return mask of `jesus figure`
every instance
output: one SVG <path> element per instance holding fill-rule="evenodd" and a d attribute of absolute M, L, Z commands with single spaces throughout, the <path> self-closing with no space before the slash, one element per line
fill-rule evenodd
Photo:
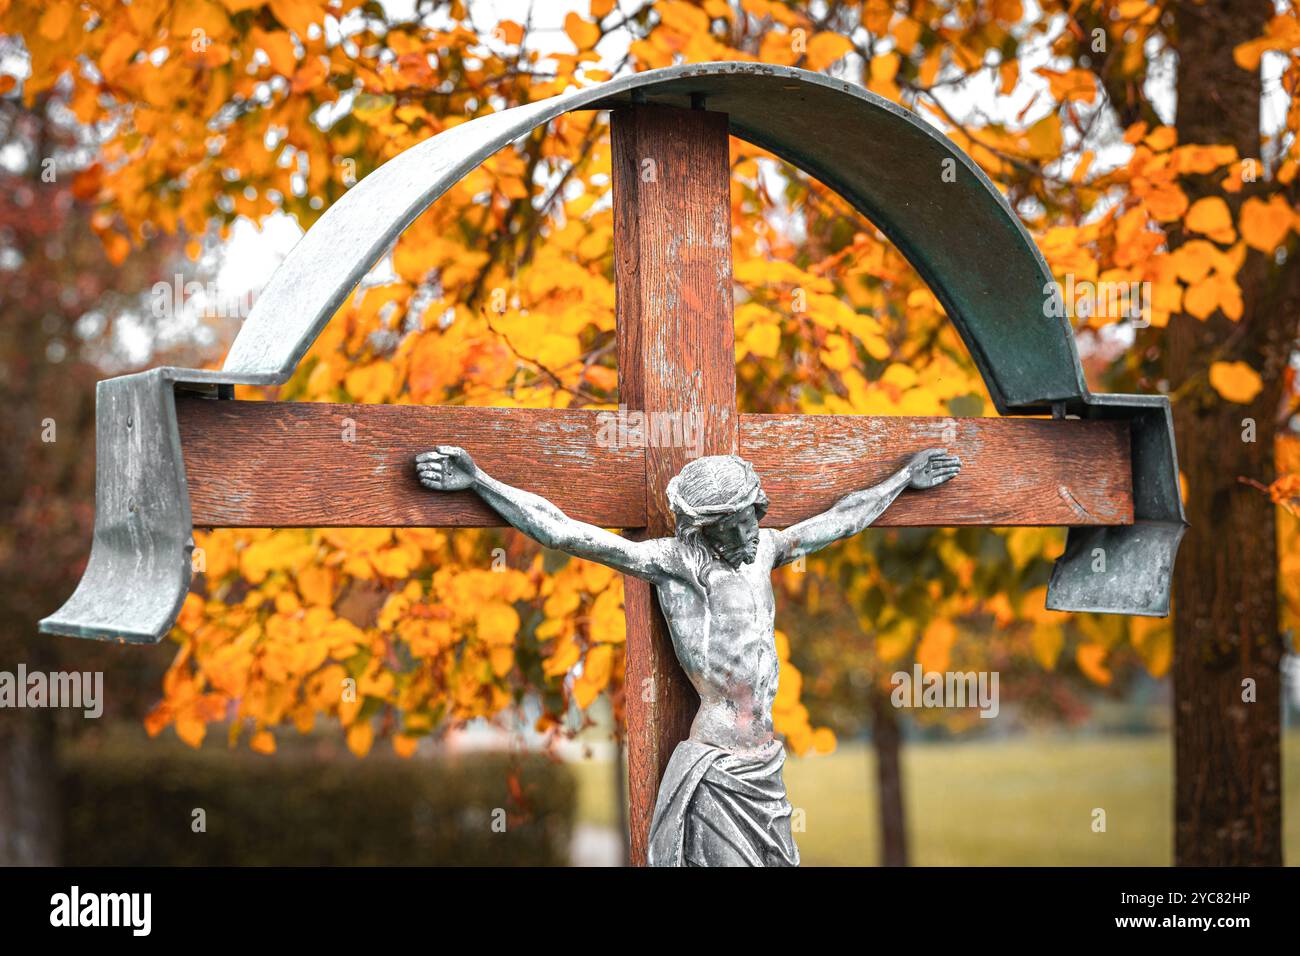
<path fill-rule="evenodd" d="M 676 746 L 660 786 L 650 834 L 649 863 L 658 866 L 797 865 L 800 857 L 791 832 L 790 809 L 783 780 L 784 746 L 774 735 L 772 709 L 778 683 L 778 660 L 774 639 L 772 570 L 866 528 L 906 489 L 931 489 L 957 476 L 962 462 L 942 449 L 923 450 L 882 483 L 847 495 L 826 511 L 781 531 L 759 528 L 769 502 L 750 463 L 733 455 L 702 457 L 689 462 L 666 488 L 676 522 L 675 537 L 635 541 L 567 516 L 548 500 L 498 481 L 479 469 L 465 449 L 440 446 L 415 458 L 420 484 L 436 492 L 472 489 L 512 526 L 544 545 L 653 583 L 680 663 L 701 699 L 689 738 Z"/>

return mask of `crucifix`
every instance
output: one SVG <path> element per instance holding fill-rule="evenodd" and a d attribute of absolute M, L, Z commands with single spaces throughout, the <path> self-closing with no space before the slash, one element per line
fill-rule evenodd
<path fill-rule="evenodd" d="M 683 538 L 683 519 L 695 527 L 705 560 L 691 567 L 689 548 L 661 554 L 664 566 L 619 566 L 625 577 L 627 742 L 632 863 L 645 864 L 660 783 L 679 744 L 689 738 L 701 700 L 679 663 L 663 601 L 674 626 L 700 636 L 708 608 L 679 589 L 710 584 L 709 574 L 775 564 L 866 526 L 1063 525 L 1071 529 L 1048 590 L 1049 608 L 1139 614 L 1167 614 L 1170 571 L 1183 526 L 1168 402 L 1163 397 L 1098 395 L 1086 388 L 1068 324 L 1043 302 L 1056 295 L 1041 257 L 996 189 L 955 146 L 907 112 L 869 93 L 803 70 L 721 62 L 640 73 L 464 123 L 399 154 L 352 189 L 301 240 L 265 289 L 220 372 L 164 368 L 99 384 L 96 531 L 90 562 L 75 595 L 41 625 L 49 633 L 140 642 L 159 641 L 173 623 L 188 585 L 192 527 L 495 526 L 510 522 L 546 540 L 511 503 L 511 488 L 600 533 L 605 548 L 644 554 Z M 310 404 L 233 401 L 233 384 L 281 384 L 356 282 L 418 213 L 490 153 L 568 109 L 611 108 L 619 403 L 626 410 L 699 423 L 699 441 L 610 443 L 597 410 Z M 972 419 L 740 414 L 735 401 L 728 134 L 755 141 L 834 186 L 897 244 L 931 286 L 966 341 L 1000 413 L 1033 417 Z M 703 862 L 793 862 L 782 846 L 738 861 L 702 849 Z M 946 160 L 962 171 L 956 183 L 940 176 Z M 313 481 L 303 484 L 300 461 L 313 458 Z M 660 850 L 655 861 L 684 862 L 683 853 Z M 338 441 L 345 420 L 355 440 Z"/>
<path fill-rule="evenodd" d="M 777 568 L 867 528 L 905 489 L 928 490 L 954 478 L 960 470 L 960 460 L 942 449 L 924 449 L 882 483 L 846 496 L 829 509 L 784 530 L 759 529 L 769 503 L 751 463 L 731 454 L 692 459 L 667 486 L 667 498 L 674 515 L 675 536 L 634 541 L 569 517 L 545 499 L 491 478 L 462 447 L 442 446 L 416 457 L 418 480 L 429 490 L 453 492 L 472 489 L 511 525 L 551 549 L 609 566 L 638 581 L 652 585 L 678 661 L 699 697 L 689 736 L 674 749 L 660 785 L 648 840 L 650 865 L 798 865 L 782 771 L 785 750 L 774 734 L 772 708 L 779 678 L 775 634 L 775 604 L 770 574 Z"/>

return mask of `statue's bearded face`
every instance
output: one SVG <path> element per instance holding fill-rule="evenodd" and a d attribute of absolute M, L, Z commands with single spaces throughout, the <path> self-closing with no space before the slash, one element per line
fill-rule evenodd
<path fill-rule="evenodd" d="M 759 516 L 755 507 L 750 505 L 703 528 L 701 533 L 709 548 L 720 558 L 733 568 L 754 562 L 757 553 L 759 541 Z"/>

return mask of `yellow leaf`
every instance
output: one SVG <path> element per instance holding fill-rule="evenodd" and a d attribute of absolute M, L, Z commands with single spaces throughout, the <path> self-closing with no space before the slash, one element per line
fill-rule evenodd
<path fill-rule="evenodd" d="M 849 38 L 834 32 L 825 31 L 816 34 L 809 40 L 806 52 L 807 69 L 817 71 L 826 68 L 852 50 L 854 46 Z"/>
<path fill-rule="evenodd" d="M 573 684 L 573 695 L 575 701 L 581 709 L 587 708 L 608 685 L 612 672 L 612 645 L 602 644 L 589 649 L 585 660 L 582 674 Z"/>
<path fill-rule="evenodd" d="M 1172 660 L 1173 632 L 1167 621 L 1145 617 L 1133 617 L 1130 625 L 1131 641 L 1144 665 L 1153 678 L 1161 678 L 1167 673 Z"/>
<path fill-rule="evenodd" d="M 200 718 L 185 716 L 176 718 L 175 729 L 178 737 L 192 748 L 198 748 L 202 743 L 206 734 L 206 723 Z"/>
<path fill-rule="evenodd" d="M 1166 187 L 1155 189 L 1143 196 L 1143 201 L 1148 211 L 1157 220 L 1161 222 L 1172 222 L 1182 217 L 1188 208 L 1188 199 L 1182 190 L 1176 186 L 1170 185 Z"/>
<path fill-rule="evenodd" d="M 601 644 L 592 647 L 587 653 L 584 664 L 584 676 L 597 684 L 602 688 L 608 684 L 612 673 L 613 649 L 611 645 Z"/>
<path fill-rule="evenodd" d="M 781 330 L 777 325 L 768 323 L 754 325 L 745 336 L 744 345 L 749 352 L 759 357 L 773 358 L 778 355 L 780 347 Z"/>
<path fill-rule="evenodd" d="M 919 39 L 922 31 L 922 26 L 920 22 L 904 15 L 894 26 L 892 30 L 895 41 L 895 47 L 898 52 L 905 56 L 911 53 Z"/>
<path fill-rule="evenodd" d="M 372 556 L 371 561 L 377 571 L 386 577 L 402 579 L 408 577 L 419 563 L 419 554 L 418 549 L 410 549 L 402 547 L 398 547 L 379 551 Z"/>
<path fill-rule="evenodd" d="M 580 648 L 569 638 L 565 637 L 558 640 L 554 652 L 543 663 L 543 671 L 547 676 L 554 677 L 567 673 L 577 662 L 581 655 Z"/>
<path fill-rule="evenodd" d="M 604 643 L 623 643 L 626 639 L 626 620 L 620 595 L 613 588 L 600 593 L 593 604 L 589 627 L 592 641 Z"/>
<path fill-rule="evenodd" d="M 228 35 L 230 30 L 229 20 L 224 9 L 206 0 L 181 0 L 173 6 L 171 29 L 173 35 L 185 37 L 187 41 L 197 36 L 210 40 Z"/>
<path fill-rule="evenodd" d="M 250 748 L 256 752 L 264 754 L 274 754 L 276 751 L 276 745 L 274 737 L 269 730 L 263 729 L 253 735 L 250 741 Z"/>
<path fill-rule="evenodd" d="M 303 568 L 296 577 L 298 590 L 303 599 L 310 604 L 328 607 L 333 605 L 335 582 L 335 574 L 333 569 L 316 564 L 312 564 Z"/>
<path fill-rule="evenodd" d="M 75 6 L 72 0 L 63 0 L 63 2 L 51 4 L 40 17 L 38 28 L 40 35 L 48 41 L 59 41 L 68 30 L 71 22 Z"/>
<path fill-rule="evenodd" d="M 821 727 L 814 732 L 812 738 L 812 747 L 817 753 L 825 755 L 833 753 L 836 748 L 837 742 L 834 732 L 829 728 L 825 727 Z"/>
<path fill-rule="evenodd" d="M 504 677 L 514 667 L 514 650 L 512 646 L 493 646 L 489 652 L 489 662 L 495 676 Z"/>
<path fill-rule="evenodd" d="M 1144 142 L 1153 152 L 1163 152 L 1169 150 L 1177 143 L 1177 133 L 1175 127 L 1161 126 L 1145 137 Z"/>
<path fill-rule="evenodd" d="M 496 33 L 507 45 L 516 46 L 523 40 L 524 34 L 523 26 L 512 20 L 503 20 L 498 23 Z"/>
<path fill-rule="evenodd" d="M 1053 159 L 1059 156 L 1063 142 L 1060 117 L 1053 111 L 1034 124 L 1020 136 L 1021 147 L 1031 156 L 1042 159 Z"/>
<path fill-rule="evenodd" d="M 1275 193 L 1267 202 L 1255 197 L 1246 200 L 1241 211 L 1240 228 L 1242 237 L 1247 244 L 1267 254 L 1271 254 L 1284 241 L 1294 222 L 1294 212 L 1284 196 Z"/>
<path fill-rule="evenodd" d="M 105 250 L 105 254 L 113 265 L 121 265 L 125 260 L 131 249 L 131 243 L 125 236 L 116 231 L 107 231 L 99 235 Z"/>
<path fill-rule="evenodd" d="M 875 642 L 877 654 L 883 663 L 892 663 L 902 658 L 911 647 L 916 632 L 910 621 L 905 620 L 896 624 L 886 632 L 877 634 Z M 781 673 L 784 679 L 784 667 Z"/>
<path fill-rule="evenodd" d="M 520 622 L 517 612 L 509 605 L 499 602 L 492 602 L 479 608 L 476 615 L 477 632 L 480 639 L 489 644 L 507 645 L 512 643 L 518 630 Z"/>
<path fill-rule="evenodd" d="M 346 742 L 349 749 L 358 757 L 365 757 L 369 752 L 373 744 L 374 734 L 370 721 L 366 720 L 354 724 L 347 732 Z"/>
<path fill-rule="evenodd" d="M 1034 626 L 1031 636 L 1031 646 L 1034 657 L 1044 669 L 1051 671 L 1055 669 L 1064 641 L 1064 636 L 1059 625 L 1043 623 L 1039 623 Z"/>
<path fill-rule="evenodd" d="M 269 0 L 269 6 L 276 19 L 285 26 L 297 33 L 299 37 L 305 39 L 309 27 L 322 19 L 322 9 L 310 0 Z"/>
<path fill-rule="evenodd" d="M 251 39 L 254 45 L 267 55 L 272 71 L 285 76 L 291 76 L 296 72 L 298 59 L 292 38 L 289 34 L 281 31 L 264 31 L 255 27 L 251 32 Z"/>
<path fill-rule="evenodd" d="M 1233 278 L 1217 272 L 1190 287 L 1184 297 L 1183 304 L 1187 312 L 1200 319 L 1207 319 L 1216 309 L 1221 309 L 1226 317 L 1234 321 L 1242 317 L 1243 305 L 1239 286 Z"/>
<path fill-rule="evenodd" d="M 380 360 L 367 365 L 352 369 L 345 378 L 345 388 L 359 402 L 369 404 L 383 403 L 393 396 L 397 378 L 396 371 L 391 363 Z"/>
<path fill-rule="evenodd" d="M 929 623 L 916 650 L 916 658 L 925 673 L 944 672 L 948 670 L 951 648 L 957 636 L 956 629 L 952 622 L 944 618 L 936 618 Z"/>
<path fill-rule="evenodd" d="M 1107 649 L 1099 644 L 1091 643 L 1080 645 L 1076 653 L 1076 661 L 1079 668 L 1090 680 L 1099 685 L 1106 686 L 1111 683 L 1113 676 L 1105 664 Z"/>
<path fill-rule="evenodd" d="M 1214 362 L 1209 371 L 1209 383 L 1221 397 L 1230 402 L 1246 404 L 1252 401 L 1263 388 L 1263 382 L 1259 374 L 1249 365 L 1243 361 L 1227 362 Z"/>
<path fill-rule="evenodd" d="M 1047 78 L 1052 96 L 1060 103 L 1075 99 L 1089 104 L 1096 98 L 1096 84 L 1092 71 L 1081 69 L 1074 69 L 1064 72 L 1047 69 L 1040 69 L 1035 72 Z"/>
<path fill-rule="evenodd" d="M 824 364 L 829 368 L 836 371 L 843 371 L 851 365 L 854 357 L 847 341 L 842 335 L 829 335 L 826 340 L 826 346 L 821 352 L 821 358 Z"/>
<path fill-rule="evenodd" d="M 659 16 L 660 26 L 680 35 L 688 37 L 708 34 L 710 25 L 709 18 L 710 14 L 690 3 L 679 0 L 669 0 L 655 5 L 655 11 Z"/>
<path fill-rule="evenodd" d="M 1188 284 L 1200 282 L 1210 271 L 1217 259 L 1217 249 L 1205 240 L 1194 240 L 1179 247 L 1173 254 L 1178 277 Z"/>
<path fill-rule="evenodd" d="M 1276 48 L 1276 41 L 1268 37 L 1264 37 L 1244 42 L 1234 47 L 1233 54 L 1234 60 L 1239 67 L 1249 72 L 1253 72 L 1259 69 L 1260 61 L 1263 53 L 1268 50 Z"/>
<path fill-rule="evenodd" d="M 1217 242 L 1230 243 L 1235 238 L 1230 211 L 1225 201 L 1217 196 L 1203 198 L 1194 203 L 1188 211 L 1185 223 L 1188 230 L 1204 234 Z"/>
<path fill-rule="evenodd" d="M 564 28 L 566 33 L 580 51 L 593 48 L 601 37 L 601 31 L 598 25 L 584 19 L 575 12 L 570 11 L 566 16 L 564 22 Z"/>
<path fill-rule="evenodd" d="M 1005 96 L 1010 95 L 1017 85 L 1020 76 L 1019 63 L 1014 58 L 1004 61 L 999 67 L 999 81 L 998 94 Z"/>
<path fill-rule="evenodd" d="M 1045 547 L 1049 540 L 1051 532 L 1047 529 L 1031 527 L 1021 527 L 1010 530 L 1006 535 L 1006 547 L 1017 570 L 1022 570 L 1036 557 L 1042 555 Z"/>

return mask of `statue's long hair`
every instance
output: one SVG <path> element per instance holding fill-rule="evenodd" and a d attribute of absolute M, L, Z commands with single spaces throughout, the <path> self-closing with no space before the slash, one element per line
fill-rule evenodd
<path fill-rule="evenodd" d="M 703 536 L 704 529 L 752 505 L 760 521 L 768 509 L 768 499 L 750 462 L 733 455 L 701 457 L 690 462 L 667 485 L 667 498 L 675 516 L 675 535 L 684 546 L 688 568 L 694 584 L 703 594 L 707 571 L 717 559 Z"/>

